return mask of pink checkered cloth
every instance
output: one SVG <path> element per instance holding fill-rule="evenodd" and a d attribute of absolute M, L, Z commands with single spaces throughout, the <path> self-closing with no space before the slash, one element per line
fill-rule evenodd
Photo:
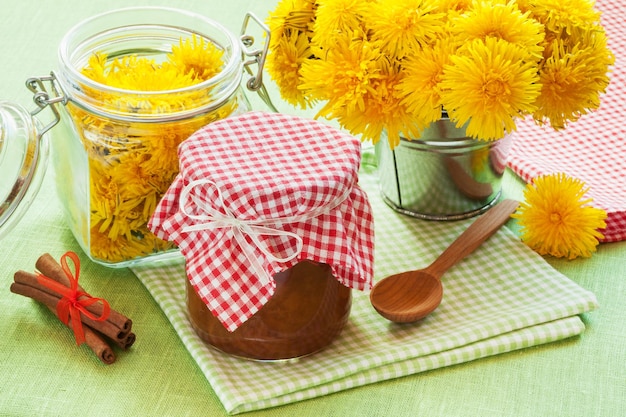
<path fill-rule="evenodd" d="M 208 125 L 194 134 L 179 146 L 180 173 L 160 202 L 149 224 L 150 229 L 159 237 L 176 243 L 185 257 L 187 276 L 200 297 L 229 332 L 234 330 L 259 310 L 272 297 L 276 285 L 272 276 L 304 259 L 329 264 L 335 277 L 345 286 L 360 290 L 371 289 L 373 274 L 373 250 L 374 240 L 373 219 L 367 197 L 357 184 L 360 161 L 360 141 L 352 136 L 318 122 L 284 114 L 251 112 L 240 116 L 225 119 Z"/>
<path fill-rule="evenodd" d="M 590 189 L 587 196 L 594 199 L 593 205 L 607 211 L 606 229 L 602 231 L 606 242 L 626 240 L 626 121 L 624 105 L 626 101 L 626 30 L 624 26 L 626 19 L 626 6 L 623 0 L 597 0 L 596 5 L 597 9 L 603 12 L 602 21 L 607 33 L 609 46 L 616 57 L 616 62 L 612 68 L 611 81 L 606 93 L 601 99 L 601 106 L 599 110 L 583 117 L 560 132 L 536 126 L 532 121 L 526 120 L 518 125 L 518 134 L 514 141 L 509 158 L 509 166 L 524 180 L 528 182 L 539 175 L 561 172 L 584 181 Z"/>

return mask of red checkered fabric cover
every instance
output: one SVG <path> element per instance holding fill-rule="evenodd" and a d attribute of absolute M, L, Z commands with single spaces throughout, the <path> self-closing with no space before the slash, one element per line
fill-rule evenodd
<path fill-rule="evenodd" d="M 150 229 L 159 237 L 176 242 L 185 258 L 188 278 L 202 300 L 228 330 L 233 331 L 261 308 L 271 297 L 275 289 L 273 275 L 305 259 L 329 264 L 335 277 L 343 284 L 354 289 L 363 290 L 371 288 L 373 273 L 373 219 L 366 194 L 357 185 L 360 156 L 360 140 L 338 130 L 311 120 L 275 113 L 252 112 L 237 117 L 229 118 L 207 125 L 179 146 L 180 173 L 160 202 L 149 224 Z"/>
<path fill-rule="evenodd" d="M 623 24 L 626 20 L 626 4 L 621 0 L 597 0 L 596 7 L 603 12 L 602 21 L 607 33 L 609 45 L 617 60 L 612 68 L 611 83 L 602 99 L 600 110 L 585 116 L 578 121 L 569 125 L 564 131 L 556 132 L 547 127 L 538 127 L 529 119 L 518 125 L 518 134 L 514 141 L 509 158 L 509 166 L 523 179 L 528 182 L 539 175 L 560 172 L 584 181 L 590 189 L 587 196 L 593 198 L 595 206 L 605 209 L 608 215 L 606 229 L 602 231 L 606 242 L 626 240 L 626 121 L 624 105 L 626 101 L 626 29 Z"/>

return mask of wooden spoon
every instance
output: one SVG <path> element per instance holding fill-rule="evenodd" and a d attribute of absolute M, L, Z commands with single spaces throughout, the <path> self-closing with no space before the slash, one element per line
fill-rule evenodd
<path fill-rule="evenodd" d="M 401 323 L 413 322 L 423 318 L 436 309 L 441 302 L 443 295 L 443 289 L 440 279 L 444 272 L 471 253 L 492 235 L 507 221 L 520 203 L 514 200 L 506 199 L 490 209 L 473 223 L 430 265 L 424 269 L 404 272 L 387 277 L 376 284 L 370 292 L 370 301 L 377 312 L 392 322 Z"/>

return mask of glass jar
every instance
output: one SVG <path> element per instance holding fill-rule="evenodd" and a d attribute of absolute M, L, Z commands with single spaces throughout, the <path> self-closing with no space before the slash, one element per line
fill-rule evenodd
<path fill-rule="evenodd" d="M 242 88 L 243 69 L 252 63 L 259 63 L 258 76 L 247 81 L 249 89 L 259 89 L 264 51 L 249 51 L 251 38 L 238 38 L 218 23 L 195 13 L 163 7 L 138 7 L 117 10 L 92 17 L 73 27 L 64 37 L 59 47 L 59 69 L 48 77 L 28 80 L 29 88 L 46 99 L 37 102 L 42 109 L 50 103 L 59 123 L 50 132 L 57 189 L 71 231 L 86 254 L 94 261 L 108 266 L 123 267 L 157 257 L 177 256 L 178 251 L 173 244 L 156 238 L 146 226 L 157 204 L 178 172 L 177 146 L 196 130 L 214 121 L 249 111 L 250 107 Z M 214 73 L 204 73 L 209 53 L 221 55 Z M 146 67 L 163 69 L 158 75 L 146 71 Z M 254 60 L 243 63 L 246 55 L 253 56 Z"/>
<path fill-rule="evenodd" d="M 332 274 L 330 266 L 303 260 L 291 268 L 277 274 L 273 277 L 276 282 L 276 290 L 272 298 L 254 315 L 231 333 L 215 318 L 187 280 L 187 304 L 190 321 L 200 338 L 215 348 L 226 353 L 240 357 L 258 360 L 278 360 L 302 357 L 317 352 L 330 344 L 341 332 L 348 320 L 352 302 L 351 289 L 341 284 Z"/>

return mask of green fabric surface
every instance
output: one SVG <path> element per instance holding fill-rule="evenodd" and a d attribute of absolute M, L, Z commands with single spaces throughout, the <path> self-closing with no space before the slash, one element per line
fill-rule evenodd
<path fill-rule="evenodd" d="M 474 253 L 446 273 L 444 277 L 444 299 L 436 311 L 420 322 L 407 325 L 392 324 L 377 314 L 370 305 L 367 293 L 353 291 L 353 307 L 349 323 L 341 335 L 328 349 L 290 364 L 273 364 L 253 362 L 231 357 L 207 347 L 195 333 L 186 315 L 184 263 L 132 268 L 163 309 L 187 348 L 205 374 L 227 411 L 234 414 L 306 399 L 370 383 L 468 361 L 487 356 L 574 336 L 582 332 L 585 326 L 576 315 L 593 310 L 596 306 L 595 296 L 556 271 L 505 227 L 486 242 Z M 475 219 L 453 222 L 431 222 L 411 218 L 395 212 L 385 205 L 378 193 L 377 170 L 366 163 L 360 173 L 360 184 L 370 197 L 375 219 L 375 280 L 395 273 L 426 266 Z M 373 149 L 369 147 L 364 156 L 368 161 L 373 159 Z"/>
<path fill-rule="evenodd" d="M 190 355 L 169 319 L 144 285 L 127 269 L 109 269 L 90 262 L 80 251 L 62 217 L 50 169 L 41 191 L 23 220 L 0 245 L 0 416 L 227 416 L 226 410 L 195 359 Z M 624 313 L 626 242 L 601 245 L 593 258 L 570 261 L 546 257 L 547 262 L 578 285 L 596 295 L 599 309 L 571 320 L 571 333 L 580 333 L 581 321 L 586 327 L 581 335 L 537 346 L 352 388 L 309 400 L 244 414 L 255 417 L 294 416 L 310 417 L 342 416 L 621 416 L 626 410 L 626 328 Z M 82 261 L 81 284 L 94 295 L 106 298 L 112 306 L 133 318 L 137 341 L 128 352 L 116 350 L 117 362 L 110 366 L 102 365 L 86 347 L 76 347 L 72 335 L 43 306 L 8 291 L 13 275 L 17 269 L 33 270 L 36 259 L 46 251 L 57 258 L 68 250 L 78 251 Z M 31 75 L 41 75 L 56 67 L 56 50 L 62 36 L 75 23 L 101 11 L 136 5 L 173 5 L 167 0 L 126 1 L 116 0 L 86 2 L 77 0 L 52 1 L 24 0 L 17 2 L 3 0 L 0 30 L 0 97 L 32 107 L 30 95 L 24 87 L 24 80 Z M 176 6 L 197 11 L 219 20 L 238 33 L 244 12 L 251 10 L 264 17 L 276 1 L 239 0 L 234 2 L 182 0 Z M 505 195 L 521 199 L 521 183 L 507 171 L 504 184 Z M 295 110 L 281 102 L 276 104 L 285 112 L 312 116 L 314 112 Z M 400 366 L 388 377 L 416 372 Z M 545 340 L 557 338 L 550 330 L 536 336 Z M 407 259 L 402 267 L 415 267 Z M 275 94 L 275 88 L 268 82 L 270 93 Z"/>

